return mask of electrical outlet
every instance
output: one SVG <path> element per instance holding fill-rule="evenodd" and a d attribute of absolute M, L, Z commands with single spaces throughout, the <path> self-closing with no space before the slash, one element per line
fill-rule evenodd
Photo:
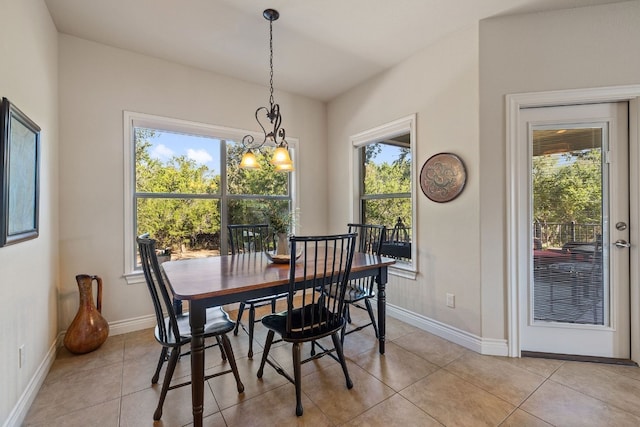
<path fill-rule="evenodd" d="M 26 358 L 24 344 L 20 346 L 19 346 L 18 350 L 19 354 L 19 368 L 22 368 L 26 363 Z"/>
<path fill-rule="evenodd" d="M 451 308 L 454 308 L 455 306 L 455 295 L 450 293 L 447 293 L 446 296 L 446 305 Z"/>

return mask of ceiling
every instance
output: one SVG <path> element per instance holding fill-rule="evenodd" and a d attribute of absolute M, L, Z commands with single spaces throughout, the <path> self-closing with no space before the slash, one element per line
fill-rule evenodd
<path fill-rule="evenodd" d="M 569 8 L 616 2 L 621 0 L 269 0 L 44 0 L 59 32 L 237 78 L 249 82 L 267 86 L 269 77 L 268 35 L 270 26 L 262 16 L 263 9 L 274 8 L 280 12 L 280 19 L 274 22 L 274 88 L 326 101 L 404 60 L 445 36 L 487 17 Z"/>

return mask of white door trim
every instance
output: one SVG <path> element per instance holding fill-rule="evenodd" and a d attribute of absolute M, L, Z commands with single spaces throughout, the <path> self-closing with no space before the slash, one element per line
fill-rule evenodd
<path fill-rule="evenodd" d="M 518 231 L 521 225 L 518 213 L 523 207 L 519 206 L 521 177 L 517 169 L 517 160 L 522 150 L 527 148 L 518 146 L 518 132 L 520 109 L 530 107 L 567 105 L 606 102 L 629 101 L 629 139 L 631 163 L 640 164 L 640 133 L 638 128 L 640 124 L 640 85 L 623 86 L 513 94 L 506 95 L 506 181 L 507 193 L 507 259 L 508 345 L 510 357 L 520 357 L 520 334 L 519 283 L 523 280 L 528 280 L 526 266 L 519 265 L 518 260 L 528 253 L 528 249 L 523 242 L 518 240 Z M 640 290 L 639 277 L 640 252 L 638 248 L 640 241 L 640 203 L 638 195 L 640 188 L 640 177 L 636 168 L 631 168 L 630 173 L 630 192 L 637 196 L 630 199 L 630 216 L 631 220 L 630 239 L 633 245 L 630 252 L 631 271 L 630 287 L 631 309 L 631 360 L 640 361 Z"/>

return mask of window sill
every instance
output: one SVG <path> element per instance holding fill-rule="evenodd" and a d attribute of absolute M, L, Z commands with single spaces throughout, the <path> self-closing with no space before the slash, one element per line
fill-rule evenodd
<path fill-rule="evenodd" d="M 145 282 L 145 278 L 143 272 L 141 271 L 133 271 L 135 272 L 128 273 L 123 275 L 123 276 L 126 281 L 128 285 L 132 285 Z"/>
<path fill-rule="evenodd" d="M 416 280 L 417 275 L 417 271 L 412 268 L 409 264 L 404 265 L 402 264 L 394 264 L 389 267 L 389 275 L 396 276 L 413 280 Z"/>

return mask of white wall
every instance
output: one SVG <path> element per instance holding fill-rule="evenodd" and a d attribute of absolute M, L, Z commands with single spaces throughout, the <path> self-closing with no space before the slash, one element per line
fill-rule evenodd
<path fill-rule="evenodd" d="M 268 103 L 268 88 L 99 44 L 66 35 L 59 35 L 60 58 L 60 214 L 61 329 L 66 329 L 77 311 L 77 287 L 74 277 L 80 273 L 95 274 L 103 277 L 103 315 L 112 324 L 153 314 L 145 284 L 127 285 L 122 277 L 124 272 L 123 151 L 123 110 L 145 113 L 254 131 L 259 129 L 254 117 L 255 109 Z M 311 179 L 304 179 L 299 190 L 301 233 L 323 233 L 327 227 L 326 152 L 326 107 L 323 103 L 306 98 L 276 91 L 275 98 L 280 104 L 287 135 L 299 139 L 299 171 Z"/>
<path fill-rule="evenodd" d="M 19 410 L 12 413 L 22 395 L 38 384 L 30 384 L 55 341 L 58 333 L 57 322 L 58 208 L 58 101 L 57 76 L 57 33 L 44 2 L 40 0 L 17 1 L 13 0 L 0 0 L 0 97 L 6 97 L 41 127 L 41 141 L 39 238 L 0 248 L 0 425 L 15 416 Z M 19 369 L 18 348 L 21 344 L 25 347 L 26 364 Z"/>
<path fill-rule="evenodd" d="M 506 275 L 506 176 L 505 95 L 515 93 L 640 84 L 640 0 L 607 5 L 491 19 L 480 22 L 480 182 L 482 302 L 483 335 L 496 338 L 506 337 L 506 294 L 507 290 Z"/>
<path fill-rule="evenodd" d="M 330 214 L 332 231 L 342 230 L 350 219 L 349 208 L 352 202 L 349 183 L 350 136 L 410 114 L 417 113 L 417 155 L 415 159 L 418 173 L 428 157 L 440 152 L 452 152 L 459 155 L 466 164 L 468 176 L 467 184 L 462 194 L 452 202 L 442 204 L 431 202 L 418 189 L 417 194 L 417 235 L 414 240 L 418 247 L 418 263 L 419 273 L 415 281 L 391 275 L 387 289 L 387 302 L 422 316 L 439 321 L 476 335 L 481 335 L 480 322 L 479 220 L 478 121 L 478 27 L 472 26 L 449 36 L 390 70 L 351 90 L 329 103 L 329 150 L 339 153 L 329 165 L 329 186 L 333 203 Z M 456 309 L 446 307 L 446 296 L 448 292 L 456 294 Z"/>
<path fill-rule="evenodd" d="M 417 111 L 417 161 L 418 170 L 429 156 L 442 151 L 454 152 L 464 159 L 468 173 L 467 187 L 459 198 L 447 204 L 433 204 L 418 191 L 417 238 L 420 273 L 416 281 L 391 277 L 387 292 L 388 302 L 430 319 L 497 343 L 507 339 L 506 227 L 505 122 L 504 95 L 511 93 L 634 84 L 640 83 L 640 58 L 637 54 L 640 37 L 640 0 L 607 5 L 488 19 L 473 27 L 447 37 L 401 64 L 340 96 L 328 104 L 329 146 L 341 155 L 330 165 L 329 187 L 335 203 L 329 226 L 338 231 L 349 218 L 350 189 L 342 183 L 349 181 L 348 166 L 349 136 Z M 445 307 L 446 292 L 456 293 L 456 309 Z"/>

